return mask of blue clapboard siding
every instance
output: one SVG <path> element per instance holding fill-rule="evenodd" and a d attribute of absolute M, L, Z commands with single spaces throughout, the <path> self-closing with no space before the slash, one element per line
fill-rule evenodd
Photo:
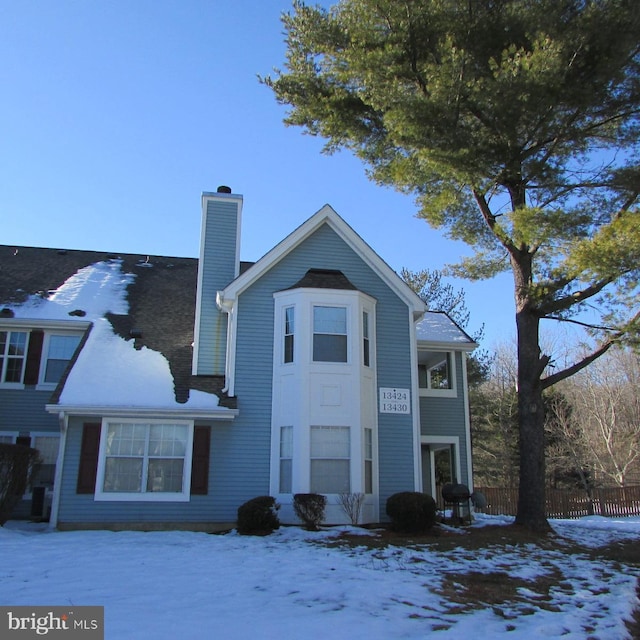
<path fill-rule="evenodd" d="M 0 389 L 0 431 L 50 431 L 59 432 L 58 416 L 47 413 L 44 408 L 51 398 L 52 391 L 39 391 L 32 387 L 27 387 L 23 389 Z"/>
<path fill-rule="evenodd" d="M 236 196 L 236 203 L 213 198 L 207 201 L 204 229 L 204 251 L 200 258 L 200 264 L 202 284 L 200 294 L 200 328 L 197 347 L 197 373 L 201 375 L 224 375 L 226 350 L 227 318 L 216 306 L 216 293 L 230 283 L 236 276 L 236 251 L 240 197 Z M 224 194 L 226 199 L 235 197 Z"/>
<path fill-rule="evenodd" d="M 464 394 L 464 386 L 462 360 L 465 356 L 461 353 L 455 353 L 457 398 L 428 396 L 420 398 L 420 413 L 421 435 L 455 436 L 459 437 L 460 447 L 459 452 L 462 478 L 459 480 L 464 484 L 469 484 L 469 471 L 466 464 L 468 451 L 467 446 L 465 415 L 465 407 L 468 400 Z"/>
<path fill-rule="evenodd" d="M 209 496 L 191 496 L 190 502 L 114 502 L 94 501 L 93 494 L 77 494 L 76 492 L 83 422 L 100 422 L 94 417 L 72 417 L 69 422 L 63 471 L 61 496 L 58 520 L 60 524 L 99 523 L 122 523 L 231 522 L 235 520 L 235 513 L 230 517 L 224 517 L 216 508 L 216 493 L 212 492 L 211 473 L 210 467 Z M 212 426 L 212 448 L 217 435 L 229 429 L 225 422 L 222 427 Z M 228 440 L 228 435 L 221 439 Z"/>
<path fill-rule="evenodd" d="M 238 317 L 238 342 L 236 366 L 236 391 L 239 402 L 238 430 L 243 433 L 233 456 L 239 458 L 238 497 L 255 495 L 269 490 L 270 430 L 273 348 L 274 303 L 273 292 L 291 287 L 311 268 L 341 270 L 358 289 L 377 299 L 376 314 L 377 368 L 379 386 L 411 388 L 411 376 L 409 311 L 406 305 L 326 223 L 277 264 L 258 281 L 241 295 Z M 379 416 L 379 464 L 381 511 L 383 515 L 386 497 L 397 491 L 414 489 L 413 433 L 411 416 L 385 414 Z"/>
<path fill-rule="evenodd" d="M 100 522 L 227 522 L 236 520 L 237 509 L 244 501 L 269 492 L 274 314 L 274 292 L 291 287 L 311 268 L 340 269 L 356 287 L 377 299 L 376 335 L 378 386 L 411 388 L 410 334 L 409 313 L 407 306 L 328 225 L 323 225 L 240 295 L 238 305 L 236 372 L 236 392 L 239 414 L 234 421 L 212 426 L 209 496 L 193 496 L 189 503 L 152 503 L 94 502 L 92 495 L 75 494 L 80 450 L 82 420 L 73 418 L 69 429 L 59 519 L 61 523 Z M 379 416 L 379 437 L 380 513 L 384 515 L 384 505 L 388 496 L 397 491 L 415 489 L 412 416 L 384 414 Z"/>

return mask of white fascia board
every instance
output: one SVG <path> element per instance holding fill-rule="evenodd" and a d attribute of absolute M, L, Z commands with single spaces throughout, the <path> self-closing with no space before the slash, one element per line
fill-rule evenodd
<path fill-rule="evenodd" d="M 234 299 L 268 270 L 320 227 L 323 223 L 327 223 L 382 279 L 393 290 L 406 302 L 412 311 L 414 321 L 422 316 L 426 310 L 426 305 L 391 268 L 335 211 L 330 205 L 326 205 L 312 216 L 259 260 L 248 270 L 240 276 L 221 292 L 220 300 L 229 300 Z"/>
<path fill-rule="evenodd" d="M 479 345 L 474 342 L 451 342 L 429 341 L 423 341 L 417 340 L 417 347 L 419 351 L 452 351 L 471 352 Z"/>
<path fill-rule="evenodd" d="M 0 320 L 0 327 L 10 330 L 15 329 L 32 329 L 55 330 L 66 330 L 70 331 L 85 330 L 93 324 L 86 320 L 59 320 L 21 317 L 19 318 L 10 318 Z"/>
<path fill-rule="evenodd" d="M 237 409 L 231 409 L 221 408 L 216 410 L 196 409 L 142 407 L 126 407 L 69 405 L 47 404 L 45 408 L 47 412 L 66 416 L 81 415 L 93 415 L 105 417 L 124 417 L 133 418 L 140 417 L 197 419 L 218 420 L 233 420 L 239 413 Z"/>

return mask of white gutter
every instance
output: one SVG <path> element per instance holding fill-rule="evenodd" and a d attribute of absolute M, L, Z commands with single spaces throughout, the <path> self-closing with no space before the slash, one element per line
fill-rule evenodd
<path fill-rule="evenodd" d="M 467 454 L 468 486 L 471 494 L 474 490 L 472 459 L 470 424 L 469 393 L 467 375 L 467 358 L 466 354 L 462 354 L 462 365 L 463 383 L 464 401 L 465 423 L 465 430 Z"/>
<path fill-rule="evenodd" d="M 216 409 L 187 408 L 129 407 L 122 407 L 87 405 L 65 405 L 49 404 L 44 407 L 48 413 L 59 413 L 66 416 L 79 415 L 85 416 L 92 415 L 98 415 L 104 417 L 143 417 L 170 418 L 183 417 L 193 419 L 224 420 L 233 420 L 239 413 L 237 409 L 220 408 Z"/>
<path fill-rule="evenodd" d="M 410 334 L 411 387 L 411 399 L 413 431 L 414 465 L 414 490 L 419 492 L 423 491 L 422 482 L 421 430 L 420 407 L 419 395 L 418 366 L 417 358 L 418 356 L 416 326 L 415 322 L 416 318 L 415 312 L 410 310 L 409 314 Z"/>
<path fill-rule="evenodd" d="M 48 527 L 51 531 L 57 527 L 60 499 L 64 458 L 68 427 L 68 419 L 64 412 L 59 412 L 58 416 L 61 435 L 59 444 L 59 448 L 56 463 L 56 467 L 54 479 L 51 513 Z"/>
<path fill-rule="evenodd" d="M 230 397 L 235 397 L 235 369 L 236 347 L 236 336 L 237 332 L 236 321 L 236 298 L 224 298 L 224 291 L 218 291 L 216 295 L 216 304 L 221 311 L 227 314 L 227 338 L 225 364 L 225 387 L 221 390 Z"/>

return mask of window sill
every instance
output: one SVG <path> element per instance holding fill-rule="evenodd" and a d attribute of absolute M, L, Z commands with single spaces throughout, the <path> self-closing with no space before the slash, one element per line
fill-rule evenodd
<path fill-rule="evenodd" d="M 94 495 L 94 501 L 117 502 L 190 502 L 190 495 L 187 493 L 155 493 L 151 492 L 147 493 L 114 493 L 96 492 Z"/>
<path fill-rule="evenodd" d="M 457 389 L 427 389 L 419 388 L 419 397 L 428 397 L 451 398 L 457 398 Z"/>
<path fill-rule="evenodd" d="M 11 383 L 3 382 L 5 383 L 0 383 L 0 389 L 22 390 L 25 389 L 25 385 L 21 383 Z"/>

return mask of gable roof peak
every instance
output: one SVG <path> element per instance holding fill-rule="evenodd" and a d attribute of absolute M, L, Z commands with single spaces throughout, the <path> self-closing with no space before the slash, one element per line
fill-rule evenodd
<path fill-rule="evenodd" d="M 334 232 L 365 261 L 373 271 L 377 273 L 408 305 L 412 310 L 416 319 L 422 315 L 426 309 L 426 305 L 395 272 L 329 204 L 325 205 L 287 236 L 245 272 L 228 285 L 223 291 L 218 292 L 217 300 L 220 306 L 229 307 L 234 299 L 272 267 L 298 246 L 324 224 L 328 224 Z"/>

